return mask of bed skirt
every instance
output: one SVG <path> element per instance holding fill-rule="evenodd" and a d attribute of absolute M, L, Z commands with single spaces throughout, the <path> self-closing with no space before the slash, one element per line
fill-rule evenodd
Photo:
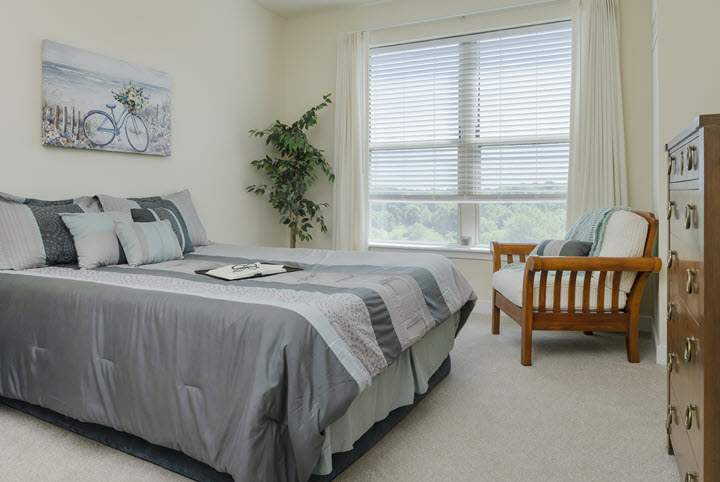
<path fill-rule="evenodd" d="M 179 451 L 152 444 L 136 436 L 96 424 L 83 422 L 67 417 L 45 408 L 17 400 L 0 397 L 0 402 L 6 405 L 47 422 L 160 466 L 194 480 L 205 482 L 233 482 L 232 478 L 229 474 L 219 472 L 211 467 L 188 456 Z M 363 455 L 408 414 L 443 379 L 449 374 L 451 366 L 449 355 L 428 381 L 428 390 L 424 393 L 415 395 L 413 404 L 397 408 L 384 419 L 374 424 L 360 439 L 356 441 L 353 450 L 332 454 L 333 471 L 327 475 L 313 475 L 309 480 L 313 482 L 324 482 L 331 481 Z"/>

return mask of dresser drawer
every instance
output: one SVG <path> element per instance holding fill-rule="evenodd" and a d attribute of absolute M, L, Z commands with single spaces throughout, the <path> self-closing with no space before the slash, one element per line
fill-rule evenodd
<path fill-rule="evenodd" d="M 704 302 L 704 271 L 703 267 L 704 257 L 703 251 L 704 247 L 703 226 L 702 222 L 703 207 L 702 192 L 697 190 L 670 190 L 670 199 L 676 203 L 672 206 L 670 221 L 670 250 L 668 254 L 668 278 L 671 284 L 675 286 L 698 323 L 702 324 L 704 316 L 703 310 Z M 685 212 L 686 208 L 689 216 L 689 228 L 687 227 Z M 687 208 L 694 205 L 694 209 Z"/>
<path fill-rule="evenodd" d="M 670 183 L 691 180 L 699 178 L 699 171 L 701 154 L 700 150 L 699 139 L 695 136 L 677 147 L 668 154 L 668 172 Z"/>
<path fill-rule="evenodd" d="M 673 408 L 669 415 L 671 420 L 668 430 L 681 479 L 683 481 L 688 473 L 695 475 L 695 481 L 702 480 L 698 463 L 689 438 L 687 432 L 684 427 L 684 414 L 680 408 L 680 404 L 671 389 L 669 406 Z"/>
<path fill-rule="evenodd" d="M 701 364 L 702 351 L 699 343 L 701 341 L 696 339 L 694 360 L 686 367 L 683 373 L 690 380 L 686 380 L 689 384 L 690 388 L 686 390 L 674 385 L 671 381 L 671 388 L 674 392 L 677 403 L 677 410 L 680 421 L 680 425 L 686 432 L 694 453 L 696 459 L 700 467 L 702 467 L 703 461 L 703 440 L 704 408 L 702 396 L 702 387 L 699 383 L 699 379 L 702 372 L 698 364 L 698 360 Z M 681 356 L 679 364 L 683 365 L 684 361 Z"/>
<path fill-rule="evenodd" d="M 667 324 L 668 332 L 668 359 L 669 383 L 679 398 L 686 400 L 700 400 L 701 394 L 701 369 L 702 363 L 701 329 L 692 317 L 683 301 L 671 285 L 668 291 L 668 297 L 672 312 Z"/>

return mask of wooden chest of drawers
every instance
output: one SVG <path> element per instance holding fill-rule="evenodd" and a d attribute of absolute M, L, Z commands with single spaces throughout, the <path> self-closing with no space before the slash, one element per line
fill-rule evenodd
<path fill-rule="evenodd" d="M 675 454 L 681 477 L 687 481 L 720 481 L 720 114 L 697 117 L 692 124 L 666 145 L 669 192 L 668 213 L 669 227 L 667 331 L 668 335 L 668 400 L 666 425 L 668 432 L 668 450 Z"/>

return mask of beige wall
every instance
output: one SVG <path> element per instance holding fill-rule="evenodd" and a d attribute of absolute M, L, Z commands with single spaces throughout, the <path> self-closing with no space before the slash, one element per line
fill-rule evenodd
<path fill-rule="evenodd" d="M 2 95 L 2 113 L 0 117 L 0 191 L 31 197 L 55 199 L 102 192 L 118 195 L 144 195 L 161 194 L 189 187 L 212 240 L 271 245 L 283 244 L 285 237 L 266 202 L 246 194 L 243 188 L 257 176 L 248 163 L 262 152 L 262 146 L 247 137 L 247 129 L 264 126 L 279 115 L 283 102 L 281 32 L 285 21 L 248 0 L 216 0 L 201 2 L 162 0 L 126 0 L 120 3 L 85 0 L 60 1 L 42 0 L 0 0 L 0 91 Z M 150 156 L 44 147 L 40 143 L 41 39 L 53 40 L 168 72 L 172 83 L 172 157 L 166 158 Z"/>
<path fill-rule="evenodd" d="M 0 191 L 31 197 L 58 198 L 102 192 L 118 195 L 151 195 L 189 187 L 212 239 L 246 244 L 285 245 L 287 236 L 266 201 L 247 194 L 243 187 L 258 180 L 258 173 L 249 167 L 249 161 L 263 153 L 263 145 L 246 137 L 247 129 L 266 126 L 277 116 L 289 121 L 335 89 L 337 37 L 341 32 L 397 24 L 525 3 L 527 0 L 404 0 L 326 11 L 285 21 L 248 0 L 214 0 L 209 3 L 129 0 L 123 3 L 124 10 L 142 12 L 144 27 L 128 29 L 127 35 L 119 34 L 124 28 L 111 4 L 82 0 L 63 3 L 48 0 L 4 1 L 0 23 L 0 52 L 2 63 L 3 114 L 0 118 L 0 158 L 3 163 Z M 173 109 L 173 154 L 170 158 L 42 147 L 40 143 L 40 44 L 44 37 L 171 73 Z M 652 209 L 653 193 L 648 175 L 652 170 L 650 20 L 650 0 L 621 0 L 621 49 L 630 201 L 635 208 Z M 569 1 L 374 32 L 370 42 L 378 44 L 469 32 L 570 17 Z M 491 262 L 484 260 L 453 259 L 457 266 L 470 280 L 482 301 L 490 298 Z M 333 107 L 321 113 L 320 124 L 311 133 L 312 140 L 326 150 L 332 163 Z M 321 181 L 314 194 L 317 201 L 332 201 L 332 186 Z M 661 87 L 667 93 L 673 83 L 687 80 L 678 68 Z M 330 236 L 317 233 L 311 247 L 330 248 Z M 666 22 L 680 8 L 667 0 Z M 673 117 L 681 126 L 689 120 L 690 114 Z M 663 139 L 677 127 L 663 124 Z M 673 109 L 692 111 L 686 103 Z"/>
<path fill-rule="evenodd" d="M 406 23 L 414 20 L 436 18 L 518 4 L 528 3 L 526 0 L 465 1 L 459 0 L 395 0 L 390 2 L 318 13 L 290 20 L 285 33 L 285 46 L 287 50 L 285 69 L 290 74 L 286 83 L 286 118 L 291 120 L 327 92 L 333 92 L 335 88 L 337 38 L 341 32 Z M 621 64 L 623 71 L 623 79 L 626 143 L 631 204 L 638 209 L 651 209 L 653 205 L 653 194 L 649 176 L 652 164 L 650 20 L 651 0 L 621 0 Z M 553 4 L 502 11 L 407 27 L 371 32 L 371 43 L 376 45 L 453 34 L 465 33 L 571 17 L 570 1 L 564 0 Z M 473 285 L 481 301 L 490 299 L 491 262 L 486 260 L 452 259 Z M 311 139 L 326 150 L 330 161 L 332 157 L 333 109 L 322 114 L 319 125 L 311 134 Z M 315 192 L 318 201 L 332 201 L 332 188 L 324 183 Z M 331 236 L 318 234 L 312 244 L 316 247 L 331 247 Z M 651 300 L 647 302 L 648 310 L 652 307 Z"/>
<path fill-rule="evenodd" d="M 655 45 L 653 86 L 654 92 L 654 149 L 655 213 L 664 213 L 667 200 L 666 155 L 664 151 L 664 145 L 691 122 L 698 114 L 720 114 L 720 63 L 717 52 L 717 20 L 720 16 L 720 3 L 716 0 L 654 0 L 654 4 L 657 41 Z M 663 258 L 668 249 L 668 231 L 667 222 L 663 216 L 659 216 L 660 220 L 659 246 L 658 251 Z M 664 269 L 660 276 L 657 312 L 663 314 L 667 300 L 666 295 L 666 273 Z M 660 344 L 666 345 L 666 327 L 663 317 L 659 317 L 657 334 Z"/>

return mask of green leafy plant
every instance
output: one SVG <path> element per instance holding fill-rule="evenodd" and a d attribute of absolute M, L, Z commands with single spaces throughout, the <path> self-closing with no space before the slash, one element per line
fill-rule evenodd
<path fill-rule="evenodd" d="M 333 183 L 334 177 L 331 166 L 325 161 L 322 150 L 311 145 L 305 132 L 317 124 L 317 112 L 331 103 L 331 93 L 323 97 L 323 102 L 310 109 L 291 125 L 284 124 L 278 120 L 269 128 L 261 130 L 249 130 L 251 136 L 265 138 L 266 145 L 273 148 L 278 156 L 267 155 L 262 159 L 252 161 L 251 165 L 264 172 L 270 179 L 270 183 L 251 185 L 246 188 L 248 192 L 263 196 L 267 193 L 272 206 L 281 216 L 281 223 L 287 225 L 291 233 L 291 247 L 295 247 L 296 237 L 303 241 L 313 239 L 309 232 L 313 227 L 313 223 L 319 223 L 321 232 L 328 232 L 321 210 L 329 203 L 316 203 L 306 197 L 308 190 L 318 179 L 318 168 Z"/>

